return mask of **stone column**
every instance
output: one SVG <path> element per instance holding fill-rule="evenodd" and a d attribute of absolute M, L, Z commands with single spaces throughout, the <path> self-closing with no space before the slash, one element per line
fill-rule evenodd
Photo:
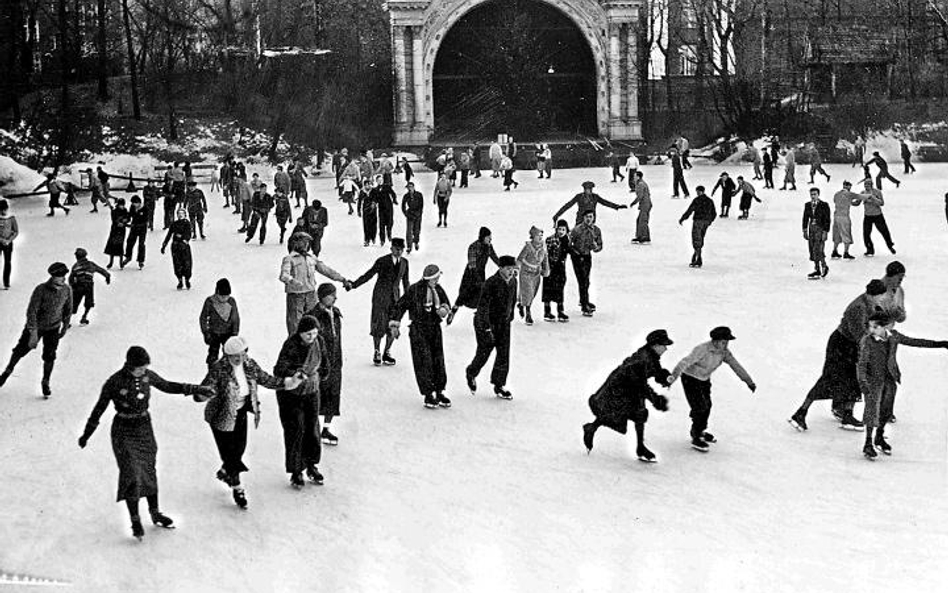
<path fill-rule="evenodd" d="M 423 129 L 425 125 L 426 111 L 424 73 L 424 66 L 423 59 L 424 55 L 422 33 L 422 27 L 418 26 L 412 28 L 412 59 L 413 81 L 414 105 L 414 126 Z"/>
<path fill-rule="evenodd" d="M 639 68 L 637 52 L 638 49 L 637 44 L 638 40 L 636 27 L 632 24 L 626 25 L 627 33 L 627 39 L 626 46 L 627 54 L 626 85 L 627 103 L 625 116 L 629 121 L 639 120 L 638 105 Z"/>
<path fill-rule="evenodd" d="M 620 29 L 618 24 L 609 24 L 609 56 L 608 61 L 609 83 L 609 114 L 610 122 L 614 124 L 621 116 L 621 76 Z"/>
<path fill-rule="evenodd" d="M 393 36 L 394 69 L 395 81 L 395 110 L 396 118 L 395 122 L 396 126 L 404 126 L 408 123 L 408 104 L 409 98 L 406 65 L 405 27 L 401 25 L 393 25 Z"/>

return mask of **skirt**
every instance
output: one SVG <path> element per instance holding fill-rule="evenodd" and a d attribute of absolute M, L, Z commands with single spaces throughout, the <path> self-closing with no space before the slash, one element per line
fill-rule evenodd
<path fill-rule="evenodd" d="M 143 417 L 130 419 L 118 417 L 114 418 L 111 430 L 111 438 L 113 451 L 119 471 L 117 501 L 128 500 L 135 500 L 158 493 L 156 466 L 157 445 L 149 415 Z"/>
<path fill-rule="evenodd" d="M 320 385 L 319 414 L 323 416 L 330 416 L 334 417 L 340 415 L 341 384 L 342 380 L 342 370 L 339 366 L 334 366 L 327 377 L 320 381 Z"/>
<path fill-rule="evenodd" d="M 524 271 L 520 274 L 519 291 L 520 302 L 524 307 L 529 307 L 532 303 L 540 287 L 541 275 L 537 272 Z"/>
<path fill-rule="evenodd" d="M 485 279 L 486 273 L 484 269 L 474 269 L 465 267 L 457 297 L 456 305 L 476 309 L 479 301 L 480 295 Z"/>
<path fill-rule="evenodd" d="M 835 407 L 838 403 L 857 402 L 861 400 L 861 394 L 857 377 L 856 368 L 858 360 L 859 346 L 844 337 L 837 329 L 831 335 L 827 343 L 825 359 L 821 376 L 811 389 L 807 397 L 814 400 L 832 399 Z"/>
<path fill-rule="evenodd" d="M 846 245 L 850 245 L 853 244 L 851 219 L 847 216 L 836 216 L 833 221 L 832 230 L 832 239 L 835 244 L 842 243 Z"/>
<path fill-rule="evenodd" d="M 105 248 L 104 253 L 110 256 L 118 256 L 120 257 L 124 255 L 124 246 L 126 231 L 125 227 L 112 227 L 109 234 Z"/>
<path fill-rule="evenodd" d="M 567 278 L 565 261 L 555 262 L 550 261 L 550 273 L 547 277 L 543 278 L 542 287 L 542 301 L 546 303 L 550 302 L 563 303 L 564 289 Z"/>
<path fill-rule="evenodd" d="M 173 241 L 171 248 L 172 258 L 174 273 L 176 277 L 190 278 L 192 273 L 192 257 L 189 243 L 185 241 Z"/>

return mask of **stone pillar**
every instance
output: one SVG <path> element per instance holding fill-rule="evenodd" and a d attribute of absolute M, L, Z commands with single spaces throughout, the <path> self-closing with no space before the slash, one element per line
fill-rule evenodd
<path fill-rule="evenodd" d="M 412 60 L 413 82 L 414 108 L 414 119 L 413 126 L 416 128 L 425 128 L 426 109 L 425 92 L 424 69 L 424 53 L 422 33 L 422 26 L 412 27 Z"/>
<path fill-rule="evenodd" d="M 641 123 L 639 115 L 639 75 L 638 52 L 638 33 L 636 25 L 630 24 L 627 27 L 627 56 L 626 83 L 627 103 L 625 116 L 633 137 L 641 137 Z"/>
<path fill-rule="evenodd" d="M 400 25 L 394 25 L 392 29 L 393 39 L 395 90 L 395 127 L 404 127 L 408 125 L 408 106 L 409 98 L 406 65 L 405 27 Z"/>
<path fill-rule="evenodd" d="M 610 126 L 614 126 L 621 117 L 621 81 L 622 77 L 621 64 L 620 41 L 620 29 L 618 24 L 609 24 L 609 55 L 608 59 L 609 87 L 609 112 Z"/>

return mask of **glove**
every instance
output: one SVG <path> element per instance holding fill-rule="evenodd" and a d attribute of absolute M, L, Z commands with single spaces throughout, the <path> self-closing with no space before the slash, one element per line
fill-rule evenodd
<path fill-rule="evenodd" d="M 106 279 L 106 284 L 109 285 L 111 284 L 111 276 L 107 276 Z"/>
<path fill-rule="evenodd" d="M 29 335 L 28 344 L 29 349 L 31 350 L 36 348 L 39 342 L 39 336 L 37 330 L 32 330 Z"/>
<path fill-rule="evenodd" d="M 621 205 L 620 204 L 619 209 L 626 209 L 630 206 L 625 205 Z"/>
<path fill-rule="evenodd" d="M 804 231 L 803 234 L 803 236 L 805 240 L 809 240 L 809 235 L 807 231 Z"/>
<path fill-rule="evenodd" d="M 209 399 L 215 395 L 215 390 L 211 387 L 202 385 L 197 387 L 194 391 L 194 395 L 196 395 L 204 399 L 204 400 Z"/>
<path fill-rule="evenodd" d="M 254 428 L 256 429 L 259 427 L 260 419 L 260 414 L 259 412 L 254 414 Z"/>
<path fill-rule="evenodd" d="M 163 246 L 160 250 L 160 252 L 163 256 L 165 253 L 165 249 Z"/>
<path fill-rule="evenodd" d="M 455 316 L 457 309 L 453 308 L 449 311 L 449 312 L 446 318 L 446 324 L 450 326 Z"/>
<path fill-rule="evenodd" d="M 61 338 L 65 336 L 70 326 L 68 325 L 63 325 L 63 326 L 60 331 L 59 336 Z"/>
<path fill-rule="evenodd" d="M 84 434 L 84 435 L 80 436 L 78 440 L 78 443 L 79 447 L 84 449 L 86 447 L 88 440 L 89 437 Z"/>
<path fill-rule="evenodd" d="M 667 397 L 663 395 L 655 395 L 653 402 L 654 409 L 664 412 L 668 410 L 669 401 Z"/>
<path fill-rule="evenodd" d="M 756 388 L 757 388 L 756 384 L 754 382 L 750 382 L 749 384 L 748 382 L 748 387 L 752 393 L 756 392 Z"/>
<path fill-rule="evenodd" d="M 389 322 L 389 331 L 393 338 L 394 339 L 398 339 L 400 336 L 400 323 L 394 320 Z"/>
<path fill-rule="evenodd" d="M 450 308 L 446 305 L 445 306 L 444 304 L 439 307 L 437 312 L 439 317 L 442 319 L 444 319 L 448 316 L 450 312 Z"/>
<path fill-rule="evenodd" d="M 683 220 L 679 220 L 679 225 L 682 225 L 683 224 Z M 163 254 L 163 251 L 162 252 Z"/>
<path fill-rule="evenodd" d="M 353 284 L 351 280 L 345 279 L 343 281 L 343 286 L 346 291 L 350 291 L 353 287 Z"/>

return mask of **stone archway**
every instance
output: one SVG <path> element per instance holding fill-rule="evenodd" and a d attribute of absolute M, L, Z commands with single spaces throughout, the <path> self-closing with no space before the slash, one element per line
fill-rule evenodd
<path fill-rule="evenodd" d="M 458 20 L 475 8 L 493 0 L 387 0 L 386 5 L 390 15 L 394 78 L 395 145 L 419 146 L 428 144 L 434 127 L 434 96 L 433 73 L 439 49 L 445 37 Z M 645 0 L 537 0 L 551 5 L 566 15 L 577 27 L 589 44 L 596 70 L 596 127 L 599 135 L 615 140 L 641 140 L 641 124 L 638 116 L 637 33 L 638 13 Z"/>

